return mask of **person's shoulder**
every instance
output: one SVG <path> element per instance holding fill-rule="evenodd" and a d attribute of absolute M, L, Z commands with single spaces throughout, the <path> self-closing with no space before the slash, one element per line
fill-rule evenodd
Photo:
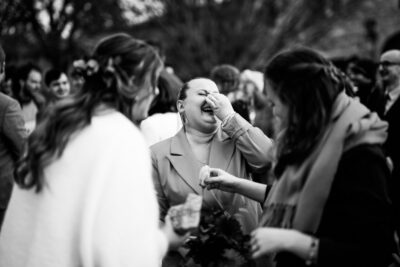
<path fill-rule="evenodd" d="M 373 144 L 363 144 L 354 147 L 343 153 L 342 157 L 342 161 L 350 161 L 354 163 L 358 161 L 361 163 L 364 162 L 369 161 L 379 163 L 380 161 L 382 162 L 386 162 L 386 160 L 383 149 L 381 145 Z"/>
<path fill-rule="evenodd" d="M 155 127 L 161 122 L 163 117 L 162 114 L 158 113 L 156 114 L 154 114 L 148 117 L 141 122 L 141 127 Z"/>
<path fill-rule="evenodd" d="M 17 105 L 18 101 L 11 97 L 1 92 L 0 93 L 0 104 L 1 102 L 4 106 L 4 103 L 8 103 L 6 104 L 10 103 L 14 104 L 15 102 Z"/>
<path fill-rule="evenodd" d="M 116 111 L 113 111 L 108 113 L 94 116 L 91 123 L 90 127 L 100 138 L 105 138 L 105 142 L 108 139 L 113 138 L 113 139 L 117 138 L 125 140 L 126 139 L 131 139 L 135 140 L 142 141 L 143 137 L 140 132 L 138 128 L 134 124 L 134 123 L 121 113 Z"/>
<path fill-rule="evenodd" d="M 165 139 L 150 146 L 150 149 L 153 155 L 154 154 L 164 155 L 168 153 L 169 153 L 170 149 L 171 143 L 174 137 L 170 137 L 170 138 Z"/>
<path fill-rule="evenodd" d="M 168 112 L 166 113 L 157 113 L 150 116 L 141 122 L 141 126 L 146 126 L 146 127 L 150 126 L 155 127 L 159 126 L 163 126 L 170 123 L 178 120 L 179 118 L 180 120 L 178 113 L 174 112 Z"/>
<path fill-rule="evenodd" d="M 0 93 L 0 110 L 2 113 L 5 112 L 13 112 L 18 111 L 16 112 L 21 112 L 21 107 L 18 101 L 15 99 L 9 96 L 2 93 Z"/>

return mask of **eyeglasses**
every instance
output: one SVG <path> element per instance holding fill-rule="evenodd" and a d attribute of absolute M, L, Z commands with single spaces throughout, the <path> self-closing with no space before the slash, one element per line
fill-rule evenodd
<path fill-rule="evenodd" d="M 384 67 L 386 68 L 391 66 L 400 65 L 400 63 L 385 61 L 383 61 L 379 63 L 379 66 Z"/>

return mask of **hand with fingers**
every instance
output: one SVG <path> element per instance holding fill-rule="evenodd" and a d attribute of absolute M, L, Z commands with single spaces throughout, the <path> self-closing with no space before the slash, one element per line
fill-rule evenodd
<path fill-rule="evenodd" d="M 234 113 L 233 107 L 232 106 L 229 100 L 225 95 L 218 93 L 209 93 L 206 98 L 206 102 L 210 105 L 218 119 L 222 121 L 227 117 L 232 114 Z"/>
<path fill-rule="evenodd" d="M 281 251 L 283 247 L 285 240 L 284 236 L 287 230 L 283 229 L 267 227 L 263 227 L 255 230 L 251 233 L 251 241 L 250 241 L 252 256 L 253 258 L 257 258 L 261 256 L 275 253 Z"/>
<path fill-rule="evenodd" d="M 204 166 L 200 171 L 199 177 L 201 186 L 206 188 L 209 190 L 213 189 L 217 189 L 228 192 L 236 192 L 237 181 L 240 179 L 220 169 L 216 168 L 212 168 L 208 166 Z"/>

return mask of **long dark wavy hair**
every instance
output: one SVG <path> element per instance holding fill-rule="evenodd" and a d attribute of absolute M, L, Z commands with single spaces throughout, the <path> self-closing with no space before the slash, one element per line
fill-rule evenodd
<path fill-rule="evenodd" d="M 91 68 L 86 74 L 83 89 L 76 95 L 71 98 L 60 101 L 46 111 L 28 141 L 28 152 L 17 165 L 16 172 L 16 181 L 19 186 L 26 189 L 35 188 L 37 192 L 41 191 L 44 185 L 44 168 L 61 156 L 72 135 L 89 125 L 94 114 L 99 106 L 104 105 L 114 108 L 125 115 L 133 121 L 132 114 L 132 108 L 135 102 L 135 98 L 140 91 L 145 90 L 149 91 L 155 89 L 159 73 L 162 67 L 162 62 L 157 52 L 149 45 L 126 34 L 116 34 L 101 40 L 94 50 L 92 63 L 96 63 L 95 68 Z"/>
<path fill-rule="evenodd" d="M 300 164 L 309 155 L 324 133 L 329 121 L 335 100 L 339 94 L 349 85 L 343 73 L 334 67 L 332 63 L 316 52 L 310 49 L 304 48 L 295 48 L 297 49 L 283 52 L 275 56 L 268 64 L 265 70 L 265 76 L 271 87 L 283 104 L 287 105 L 288 109 L 288 115 L 286 127 L 281 133 L 277 142 L 277 163 L 274 170 L 277 177 L 281 175 L 286 166 Z"/>

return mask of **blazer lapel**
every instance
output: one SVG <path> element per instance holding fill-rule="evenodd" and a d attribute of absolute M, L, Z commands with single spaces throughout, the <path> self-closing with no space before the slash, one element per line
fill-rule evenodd
<path fill-rule="evenodd" d="M 198 194 L 201 194 L 202 190 L 199 184 L 199 180 L 198 178 L 199 172 L 202 166 L 200 162 L 195 159 L 187 140 L 183 128 L 171 139 L 170 154 L 167 156 L 171 163 L 182 179 L 192 190 Z"/>
<path fill-rule="evenodd" d="M 215 167 L 220 168 L 224 170 L 227 170 L 227 168 L 234 152 L 235 146 L 232 142 L 233 142 L 226 133 L 223 132 L 221 128 L 219 128 L 218 131 L 213 139 L 211 146 L 210 156 L 209 161 L 211 167 Z"/>

